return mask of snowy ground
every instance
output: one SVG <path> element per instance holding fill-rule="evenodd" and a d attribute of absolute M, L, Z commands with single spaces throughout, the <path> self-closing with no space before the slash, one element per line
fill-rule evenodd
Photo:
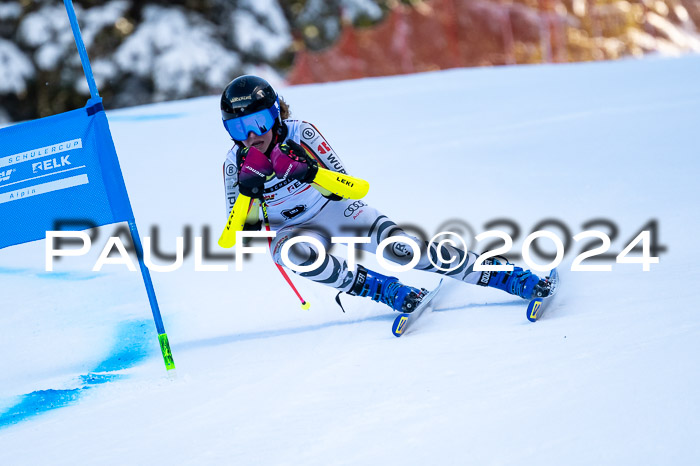
<path fill-rule="evenodd" d="M 450 282 L 434 311 L 401 340 L 391 336 L 392 314 L 382 305 L 346 296 L 346 315 L 333 303 L 333 290 L 293 277 L 312 308 L 303 312 L 267 256 L 245 261 L 245 272 L 234 272 L 234 261 L 204 260 L 207 265 L 229 265 L 229 272 L 195 272 L 192 256 L 178 272 L 153 275 L 177 367 L 177 379 L 166 377 L 140 275 L 113 265 L 93 274 L 91 266 L 114 227 L 101 227 L 91 257 L 63 259 L 56 274 L 44 274 L 44 242 L 0 250 L 0 327 L 0 464 L 533 464 L 698 464 L 700 460 L 700 340 L 698 248 L 698 171 L 697 126 L 700 119 L 700 56 L 683 58 L 589 64 L 471 69 L 281 89 L 296 117 L 315 122 L 354 174 L 372 182 L 367 200 L 399 223 L 417 224 L 431 234 L 448 219 L 465 221 L 479 234 L 495 219 L 510 219 L 521 228 L 514 249 L 541 219 L 559 219 L 576 235 L 593 219 L 606 219 L 619 229 L 610 251 L 617 255 L 648 221 L 657 220 L 660 263 L 643 273 L 640 264 L 614 264 L 611 272 L 568 271 L 582 244 L 573 244 L 562 265 L 564 282 L 556 306 L 537 324 L 526 321 L 523 303 L 497 291 Z M 187 225 L 199 237 L 207 225 L 214 243 L 225 221 L 221 165 L 229 143 L 219 120 L 217 96 L 109 112 L 108 116 L 142 237 L 149 235 L 152 224 L 160 228 L 161 248 L 169 252 Z M 434 287 L 439 277 L 410 271 L 400 277 L 413 285 Z M 376 268 L 372 256 L 360 262 Z"/>

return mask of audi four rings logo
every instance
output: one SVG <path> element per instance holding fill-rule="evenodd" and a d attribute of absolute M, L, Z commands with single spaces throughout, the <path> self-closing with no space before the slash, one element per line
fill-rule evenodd
<path fill-rule="evenodd" d="M 356 211 L 362 207 L 366 206 L 366 204 L 362 201 L 359 200 L 354 202 L 347 207 L 344 212 L 344 215 L 346 218 L 352 216 Z"/>
<path fill-rule="evenodd" d="M 311 140 L 316 137 L 316 132 L 311 128 L 307 128 L 303 130 L 302 134 L 305 139 Z"/>

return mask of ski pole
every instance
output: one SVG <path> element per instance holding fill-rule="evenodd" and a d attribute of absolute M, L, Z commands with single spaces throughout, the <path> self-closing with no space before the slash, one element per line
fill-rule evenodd
<path fill-rule="evenodd" d="M 301 302 L 301 306 L 303 310 L 308 310 L 311 304 L 304 300 L 294 285 L 290 278 L 281 265 L 280 265 L 275 262 L 275 264 L 279 271 L 296 295 Z M 262 207 L 266 230 L 270 231 L 269 221 L 267 213 L 267 207 L 264 201 L 262 203 Z M 271 244 L 271 238 L 268 237 L 268 245 L 272 253 Z"/>

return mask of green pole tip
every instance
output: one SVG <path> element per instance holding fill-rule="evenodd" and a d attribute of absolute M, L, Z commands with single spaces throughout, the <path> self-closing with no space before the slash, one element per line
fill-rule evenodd
<path fill-rule="evenodd" d="M 175 369 L 175 365 L 168 339 L 167 334 L 163 333 L 158 335 L 161 350 L 166 368 L 166 370 L 170 371 Z"/>

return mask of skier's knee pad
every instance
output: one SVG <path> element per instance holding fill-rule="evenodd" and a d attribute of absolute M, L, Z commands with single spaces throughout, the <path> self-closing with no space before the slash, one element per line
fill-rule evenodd
<path fill-rule="evenodd" d="M 319 256 L 327 254 L 327 246 L 323 240 L 316 235 L 303 231 L 296 231 L 289 229 L 283 229 L 277 233 L 276 237 L 272 241 L 270 246 L 273 259 L 277 264 L 287 267 L 290 263 L 297 266 L 304 266 L 312 264 L 317 260 Z M 283 260 L 283 250 L 288 242 L 293 239 L 302 236 L 309 238 L 309 240 L 296 242 L 287 248 L 286 256 Z"/>
<path fill-rule="evenodd" d="M 392 235 L 391 238 L 394 238 L 394 241 L 384 248 L 382 252 L 382 257 L 392 262 L 402 265 L 409 264 L 417 254 L 422 258 L 425 254 L 425 243 L 417 238 L 407 234 L 402 231 L 401 233 Z"/>

